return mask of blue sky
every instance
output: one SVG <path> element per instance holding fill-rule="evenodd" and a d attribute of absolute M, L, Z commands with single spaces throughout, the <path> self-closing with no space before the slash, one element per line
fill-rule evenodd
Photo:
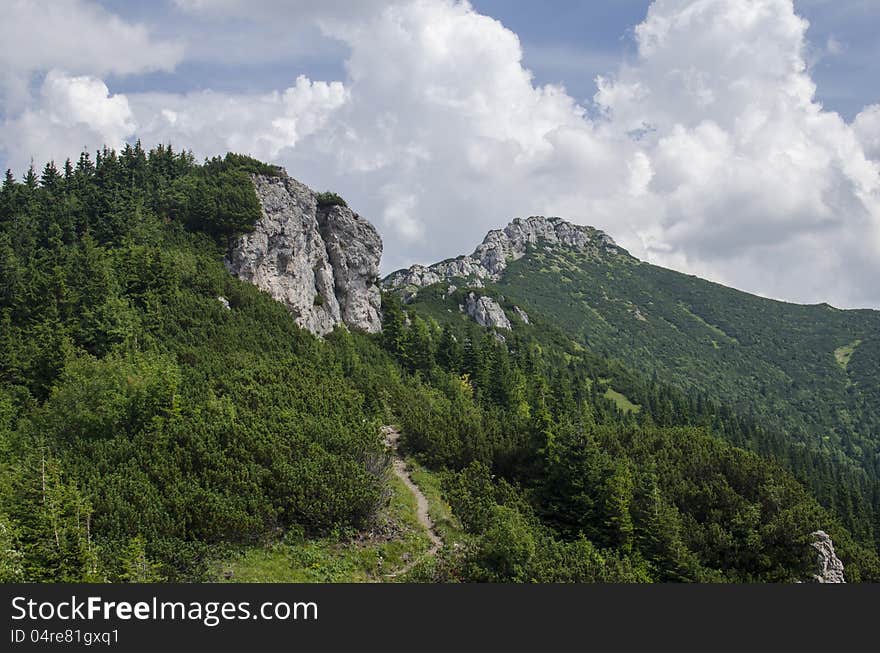
<path fill-rule="evenodd" d="M 767 296 L 807 303 L 880 307 L 880 38 L 880 1 L 867 0 L 617 0 L 587 2 L 500 0 L 173 0 L 137 3 L 126 0 L 30 0 L 11 3 L 0 29 L 0 163 L 22 172 L 29 165 L 139 138 L 149 145 L 167 141 L 206 157 L 233 150 L 284 165 L 291 175 L 319 190 L 334 189 L 378 228 L 385 244 L 383 271 L 470 252 L 488 230 L 523 215 L 555 215 L 603 229 L 639 258 Z"/>

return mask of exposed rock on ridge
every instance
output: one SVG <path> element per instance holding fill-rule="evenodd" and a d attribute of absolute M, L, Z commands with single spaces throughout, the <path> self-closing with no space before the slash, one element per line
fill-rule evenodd
<path fill-rule="evenodd" d="M 485 327 L 512 330 L 511 324 L 504 311 L 497 301 L 489 297 L 479 296 L 472 292 L 470 292 L 465 300 L 464 311 L 481 326 Z"/>
<path fill-rule="evenodd" d="M 318 335 L 325 335 L 340 323 L 369 332 L 381 331 L 380 292 L 377 284 L 382 248 L 380 236 L 370 223 L 343 206 L 318 207 L 315 192 L 283 173 L 279 176 L 251 175 L 263 213 L 253 232 L 241 236 L 229 253 L 226 262 L 228 269 L 241 279 L 252 283 L 286 306 L 300 326 Z"/>
<path fill-rule="evenodd" d="M 497 281 L 510 262 L 518 259 L 525 255 L 528 246 L 543 243 L 549 246 L 561 246 L 584 252 L 597 253 L 614 253 L 623 252 L 608 235 L 594 228 L 572 224 L 558 217 L 533 216 L 528 218 L 516 218 L 503 229 L 490 231 L 472 254 L 434 264 L 429 267 L 418 265 L 392 273 L 382 282 L 385 287 L 396 290 L 408 287 L 422 287 L 453 278 L 466 278 L 472 286 L 481 287 L 486 281 Z"/>
<path fill-rule="evenodd" d="M 812 579 L 819 583 L 845 583 L 844 570 L 844 566 L 841 560 L 837 557 L 832 540 L 828 534 L 821 530 L 810 534 L 815 540 L 810 544 L 816 550 L 816 569 Z"/>

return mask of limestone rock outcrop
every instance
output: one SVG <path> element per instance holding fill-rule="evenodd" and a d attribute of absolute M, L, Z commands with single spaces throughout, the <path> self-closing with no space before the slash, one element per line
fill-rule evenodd
<path fill-rule="evenodd" d="M 466 314 L 483 327 L 494 328 L 506 330 L 512 330 L 511 324 L 504 311 L 497 301 L 489 297 L 479 296 L 472 292 L 467 297 L 465 301 L 464 310 Z"/>
<path fill-rule="evenodd" d="M 327 334 L 340 324 L 370 332 L 381 331 L 380 293 L 377 283 L 382 249 L 381 239 L 371 224 L 344 206 L 319 207 L 315 192 L 283 173 L 277 176 L 251 175 L 263 214 L 252 232 L 241 236 L 228 253 L 226 264 L 229 270 L 241 279 L 252 283 L 286 306 L 300 326 L 320 336 Z"/>
<path fill-rule="evenodd" d="M 381 292 L 377 283 L 383 242 L 374 227 L 347 207 L 333 206 L 328 208 L 319 208 L 317 214 L 319 229 L 325 245 L 333 273 L 336 298 L 340 307 L 342 321 L 351 327 L 372 333 L 381 332 Z"/>
<path fill-rule="evenodd" d="M 845 583 L 844 570 L 844 566 L 841 560 L 837 557 L 831 537 L 825 532 L 820 530 L 811 534 L 814 541 L 810 543 L 812 547 L 816 552 L 816 566 L 812 581 L 820 583 Z"/>
<path fill-rule="evenodd" d="M 524 324 L 530 324 L 530 320 L 528 314 L 522 309 L 518 306 L 514 306 L 513 309 L 516 314 L 519 318 Z"/>
<path fill-rule="evenodd" d="M 528 218 L 516 218 L 503 229 L 490 231 L 472 254 L 441 262 L 428 267 L 419 265 L 392 273 L 383 282 L 384 287 L 395 290 L 427 286 L 437 282 L 457 278 L 465 278 L 471 287 L 482 287 L 486 282 L 497 281 L 510 263 L 524 256 L 530 245 L 558 246 L 595 254 L 623 252 L 608 235 L 594 228 L 572 224 L 558 217 L 533 216 Z"/>

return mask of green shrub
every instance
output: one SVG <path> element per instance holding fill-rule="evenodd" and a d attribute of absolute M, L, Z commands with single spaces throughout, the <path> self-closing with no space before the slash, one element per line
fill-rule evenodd
<path fill-rule="evenodd" d="M 327 208 L 333 206 L 339 206 L 346 207 L 348 206 L 345 200 L 339 195 L 331 191 L 327 191 L 316 194 L 317 206 L 320 208 Z"/>

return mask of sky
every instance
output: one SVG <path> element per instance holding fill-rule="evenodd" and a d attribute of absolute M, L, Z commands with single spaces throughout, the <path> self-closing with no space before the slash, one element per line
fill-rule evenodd
<path fill-rule="evenodd" d="M 880 3 L 872 0 L 617 0 L 605 2 L 478 0 L 169 0 L 137 4 L 124 0 L 0 0 L 0 164 L 20 174 L 29 166 L 139 139 L 147 146 L 168 141 L 201 157 L 237 151 L 285 166 L 291 175 L 318 190 L 333 189 L 376 226 L 384 240 L 383 272 L 470 252 L 489 229 L 501 227 L 516 216 L 555 215 L 603 229 L 636 257 L 765 296 L 804 303 L 880 308 L 880 22 Z"/>

